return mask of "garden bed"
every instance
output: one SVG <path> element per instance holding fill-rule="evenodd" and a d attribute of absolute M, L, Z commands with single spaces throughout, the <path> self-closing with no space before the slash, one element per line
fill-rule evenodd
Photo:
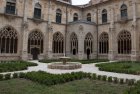
<path fill-rule="evenodd" d="M 83 64 L 97 63 L 102 62 L 106 62 L 110 60 L 102 59 L 98 59 L 100 60 L 95 59 L 87 60 L 77 60 L 73 59 L 69 61 L 72 62 L 79 62 Z M 46 63 L 57 62 L 61 62 L 61 60 L 57 59 L 51 59 L 53 60 L 47 59 L 49 60 L 39 60 L 39 62 Z"/>
<path fill-rule="evenodd" d="M 99 67 L 99 70 L 104 71 L 112 72 L 121 73 L 131 74 L 136 75 L 140 75 L 140 62 L 136 62 L 126 61 L 119 61 L 121 62 L 108 63 L 100 64 L 96 64 L 97 67 Z"/>
<path fill-rule="evenodd" d="M 24 61 L 0 61 L 0 73 L 3 72 L 11 72 L 16 71 L 25 70 L 30 66 L 37 66 L 37 64 Z"/>

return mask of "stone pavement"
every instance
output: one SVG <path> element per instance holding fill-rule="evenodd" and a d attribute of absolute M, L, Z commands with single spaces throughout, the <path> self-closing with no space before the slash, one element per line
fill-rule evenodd
<path fill-rule="evenodd" d="M 101 71 L 98 69 L 99 68 L 94 65 L 98 63 L 88 64 L 83 64 L 81 69 L 71 70 L 62 70 L 52 69 L 48 69 L 47 66 L 49 64 L 43 63 L 41 63 L 37 61 L 29 61 L 31 62 L 39 64 L 37 65 L 39 66 L 30 67 L 29 66 L 27 70 L 20 71 L 10 72 L 0 73 L 1 74 L 13 73 L 11 74 L 15 73 L 24 72 L 39 71 L 39 70 L 42 71 L 43 71 L 54 74 L 58 74 L 67 73 L 76 72 L 83 71 L 81 72 L 96 73 L 98 75 L 103 75 L 115 77 L 119 78 L 128 79 L 133 79 L 140 80 L 140 75 L 133 75 L 127 74 L 117 73 L 109 72 Z M 101 63 L 105 63 L 107 62 L 103 62 Z"/>

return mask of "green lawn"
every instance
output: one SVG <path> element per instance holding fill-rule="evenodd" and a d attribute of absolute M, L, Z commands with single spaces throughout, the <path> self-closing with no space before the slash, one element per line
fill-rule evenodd
<path fill-rule="evenodd" d="M 0 72 L 10 72 L 14 71 L 25 70 L 30 66 L 37 66 L 37 64 L 24 61 L 0 61 Z"/>
<path fill-rule="evenodd" d="M 109 60 L 103 59 L 98 59 L 100 60 L 95 59 L 87 60 L 77 60 L 73 59 L 69 61 L 74 62 L 79 62 L 83 64 L 98 63 L 99 62 L 107 62 Z M 55 59 L 53 60 L 40 60 L 40 62 L 47 63 L 56 62 L 60 62 L 62 60 L 56 59 L 58 60 Z"/>
<path fill-rule="evenodd" d="M 132 74 L 136 75 L 140 75 L 140 62 L 136 62 L 124 61 L 120 61 L 122 62 L 108 63 L 100 64 L 96 64 L 97 67 L 99 67 L 99 70 L 104 71 L 114 72 L 121 73 Z"/>
<path fill-rule="evenodd" d="M 123 92 L 129 87 L 126 85 L 122 85 L 116 84 L 105 82 L 99 81 L 95 81 L 87 79 L 80 80 L 74 81 L 67 83 L 59 85 L 56 85 L 48 87 L 48 86 L 33 82 L 28 80 L 22 79 L 11 79 L 13 80 L 1 81 L 0 82 L 0 94 L 123 94 Z"/>

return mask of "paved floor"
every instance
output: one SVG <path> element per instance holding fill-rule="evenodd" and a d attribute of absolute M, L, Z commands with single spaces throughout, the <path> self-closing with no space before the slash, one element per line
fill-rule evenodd
<path fill-rule="evenodd" d="M 103 75 L 115 77 L 120 78 L 129 79 L 133 79 L 140 80 L 140 75 L 131 75 L 127 74 L 115 73 L 109 72 L 101 71 L 94 65 L 97 63 L 91 64 L 83 64 L 81 69 L 71 70 L 63 70 L 49 69 L 47 68 L 47 64 L 38 62 L 39 61 L 31 61 L 29 62 L 33 62 L 38 64 L 38 66 L 30 67 L 28 67 L 28 70 L 18 71 L 12 72 L 0 73 L 1 74 L 13 73 L 11 74 L 15 73 L 24 72 L 39 71 L 39 70 L 54 74 L 59 74 L 66 73 L 77 72 L 81 71 L 91 73 L 96 73 L 98 75 Z M 104 61 L 103 63 L 105 63 Z"/>

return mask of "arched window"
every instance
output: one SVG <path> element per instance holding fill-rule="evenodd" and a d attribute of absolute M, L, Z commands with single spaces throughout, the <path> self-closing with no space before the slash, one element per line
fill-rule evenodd
<path fill-rule="evenodd" d="M 87 15 L 87 21 L 91 22 L 91 14 L 89 12 Z"/>
<path fill-rule="evenodd" d="M 109 38 L 108 34 L 104 32 L 104 33 L 101 34 L 99 38 L 99 53 L 102 54 L 107 54 L 109 50 Z"/>
<path fill-rule="evenodd" d="M 36 3 L 34 9 L 34 18 L 41 19 L 41 5 L 38 3 Z"/>
<path fill-rule="evenodd" d="M 56 23 L 61 23 L 62 17 L 62 13 L 60 9 L 57 9 L 56 12 Z"/>
<path fill-rule="evenodd" d="M 121 7 L 121 18 L 127 18 L 128 14 L 127 11 L 127 7 L 124 3 Z"/>
<path fill-rule="evenodd" d="M 53 37 L 53 53 L 63 53 L 64 47 L 64 39 L 63 35 L 59 32 L 58 32 L 54 34 Z"/>
<path fill-rule="evenodd" d="M 78 42 L 77 35 L 74 33 L 72 33 L 70 37 L 71 50 L 71 52 L 74 56 L 75 55 L 78 53 Z"/>
<path fill-rule="evenodd" d="M 73 17 L 73 21 L 78 21 L 78 14 L 76 13 L 74 13 Z"/>
<path fill-rule="evenodd" d="M 127 31 L 122 31 L 118 36 L 118 53 L 121 54 L 130 54 L 131 52 L 131 34 Z"/>
<path fill-rule="evenodd" d="M 87 53 L 88 49 L 91 54 L 93 51 L 93 37 L 91 33 L 88 33 L 85 38 L 84 43 L 84 52 Z"/>
<path fill-rule="evenodd" d="M 107 23 L 107 10 L 105 8 L 102 12 L 102 23 Z"/>
<path fill-rule="evenodd" d="M 39 49 L 39 53 L 43 53 L 43 35 L 40 31 L 36 30 L 32 31 L 29 35 L 28 42 L 28 53 L 31 53 L 32 48 L 38 48 Z"/>
<path fill-rule="evenodd" d="M 5 12 L 9 14 L 15 14 L 16 10 L 16 0 L 7 0 L 6 5 L 6 11 Z"/>
<path fill-rule="evenodd" d="M 17 53 L 18 47 L 18 35 L 15 29 L 9 26 L 5 27 L 0 30 L 0 53 L 8 53 L 13 54 Z"/>

